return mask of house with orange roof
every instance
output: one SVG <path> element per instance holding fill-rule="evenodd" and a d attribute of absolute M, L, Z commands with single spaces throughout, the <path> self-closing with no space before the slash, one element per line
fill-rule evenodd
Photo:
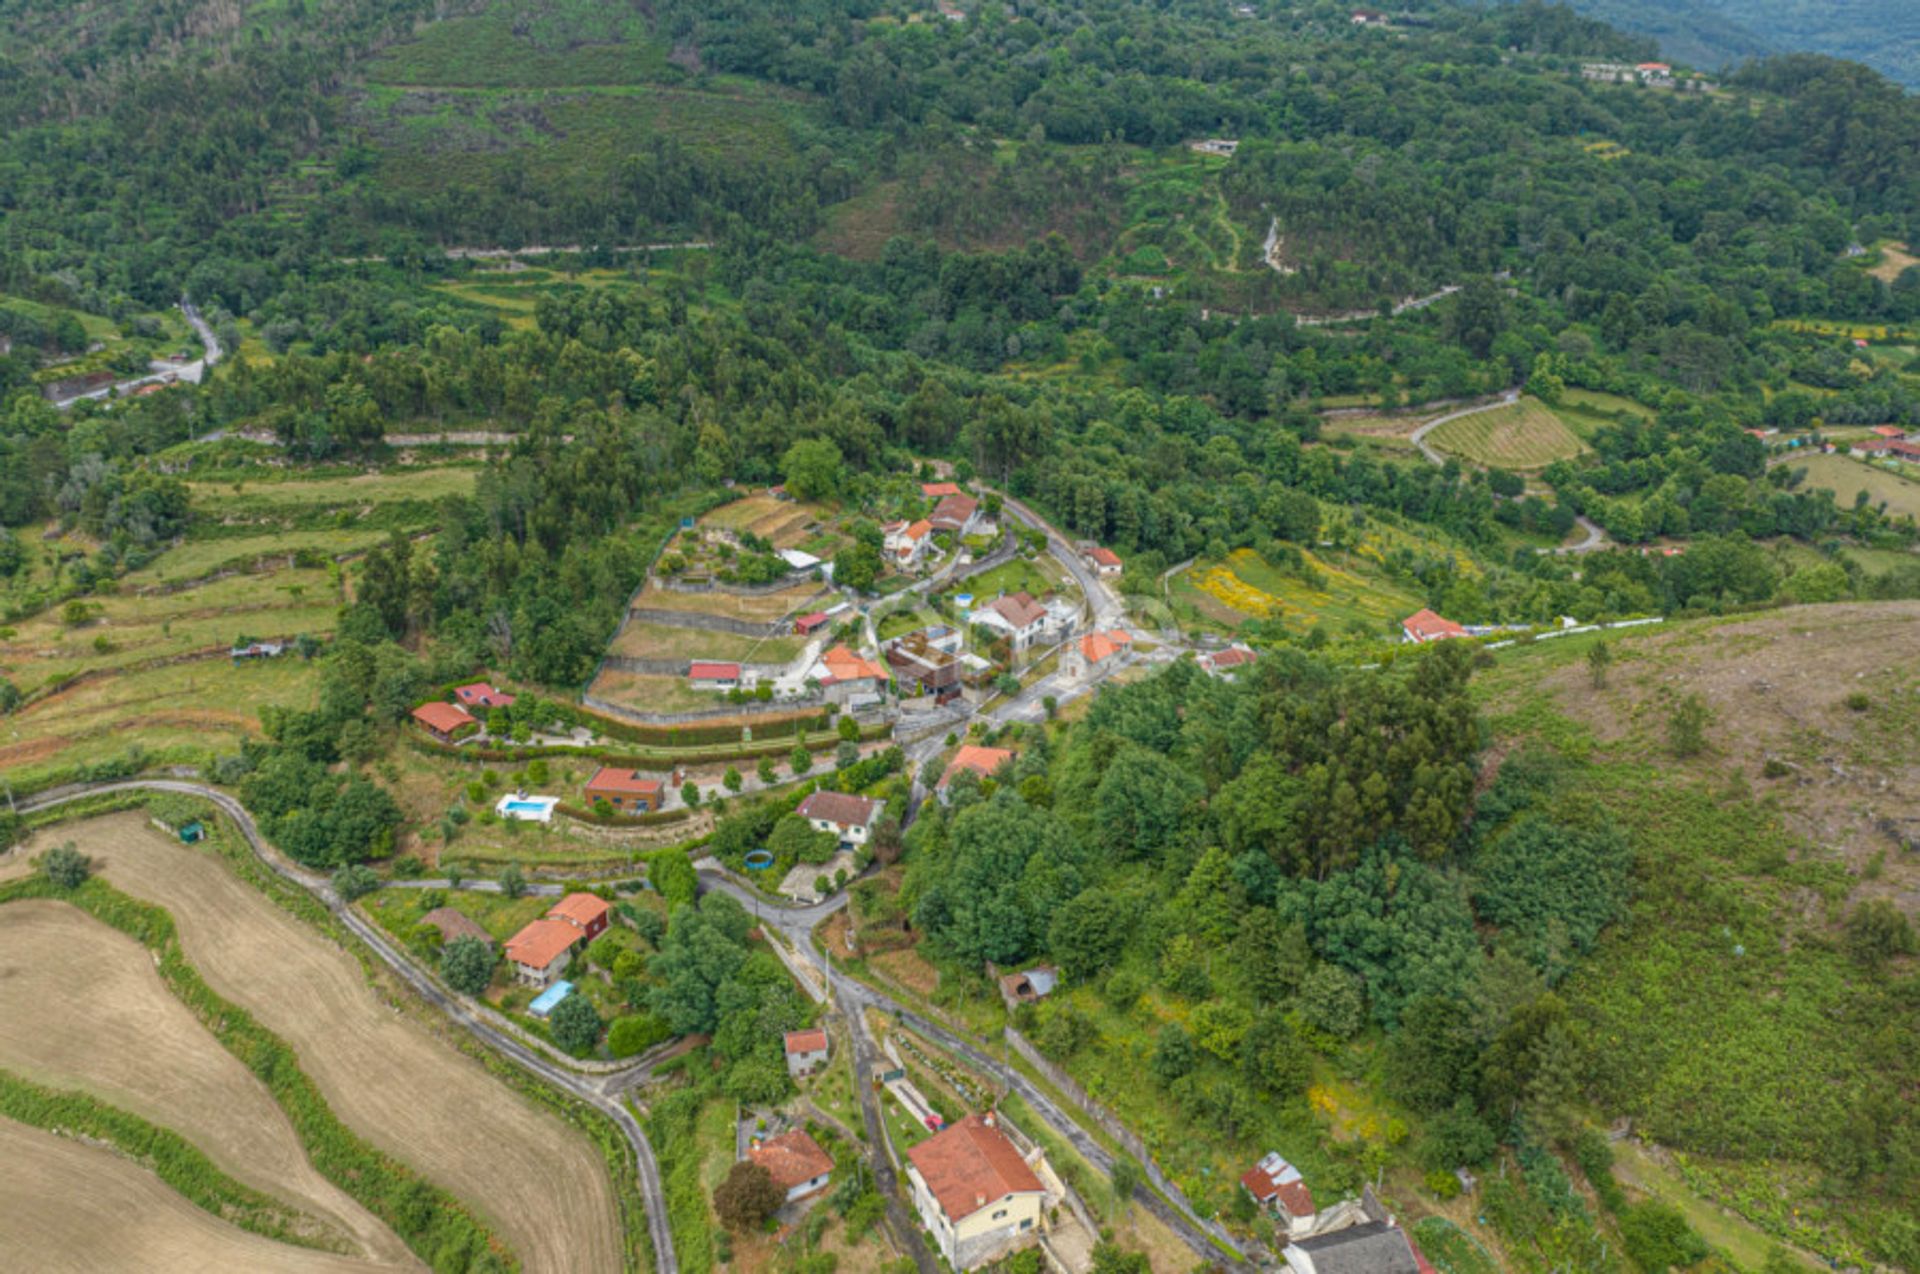
<path fill-rule="evenodd" d="M 795 1129 L 756 1143 L 749 1148 L 749 1159 L 767 1170 L 775 1185 L 780 1188 L 788 1202 L 803 1198 L 827 1188 L 833 1168 L 833 1160 L 805 1130 Z"/>
<path fill-rule="evenodd" d="M 819 1027 L 805 1030 L 785 1032 L 784 1047 L 787 1067 L 790 1077 L 797 1079 L 806 1077 L 825 1067 L 830 1059 L 830 1043 L 828 1033 Z"/>
<path fill-rule="evenodd" d="M 883 549 L 888 558 L 899 570 L 910 570 L 920 565 L 932 549 L 934 525 L 927 518 L 911 522 L 902 521 L 889 524 L 883 528 Z"/>
<path fill-rule="evenodd" d="M 1406 642 L 1423 644 L 1441 640 L 1468 636 L 1466 629 L 1460 625 L 1444 618 L 1429 609 L 1423 609 L 1404 619 L 1402 624 L 1403 638 Z"/>
<path fill-rule="evenodd" d="M 936 500 L 949 496 L 964 494 L 956 483 L 949 481 L 938 482 L 921 484 L 921 493 L 923 497 Z"/>
<path fill-rule="evenodd" d="M 1013 750 L 968 744 L 960 747 L 938 782 L 936 790 L 941 800 L 945 802 L 952 779 L 962 772 L 969 772 L 984 780 L 991 777 L 1004 765 L 1015 759 L 1017 755 Z"/>
<path fill-rule="evenodd" d="M 1289 1237 L 1303 1237 L 1314 1229 L 1316 1218 L 1316 1207 L 1311 1193 L 1299 1171 L 1276 1152 L 1270 1152 L 1241 1177 L 1241 1185 L 1256 1204 L 1276 1217 L 1284 1226 Z"/>
<path fill-rule="evenodd" d="M 829 700 L 840 703 L 871 701 L 878 698 L 889 680 L 887 669 L 876 661 L 865 658 L 842 643 L 824 652 L 809 673 L 810 678 L 818 683 Z"/>
<path fill-rule="evenodd" d="M 563 971 L 574 952 L 605 931 L 609 923 L 610 907 L 605 900 L 591 894 L 576 892 L 563 897 L 543 916 L 529 923 L 508 939 L 503 952 L 519 980 L 541 986 L 548 985 Z"/>
<path fill-rule="evenodd" d="M 1111 577 L 1121 575 L 1124 569 L 1122 559 L 1110 549 L 1103 546 L 1094 545 L 1087 548 L 1083 553 L 1083 560 L 1101 577 Z"/>
<path fill-rule="evenodd" d="M 1038 1236 L 1044 1227 L 1047 1191 L 1033 1164 L 1001 1127 L 996 1113 L 971 1114 L 908 1150 L 907 1174 L 915 1207 L 946 1261 L 956 1270 L 970 1270 L 1000 1258 Z"/>
<path fill-rule="evenodd" d="M 1068 644 L 1062 651 L 1061 670 L 1065 676 L 1084 679 L 1128 650 L 1132 642 L 1132 636 L 1122 628 L 1089 633 Z"/>
<path fill-rule="evenodd" d="M 958 536 L 967 534 L 973 529 L 979 514 L 979 502 L 972 497 L 957 492 L 942 497 L 929 515 L 929 520 L 934 530 Z"/>
<path fill-rule="evenodd" d="M 457 687 L 453 692 L 456 699 L 462 706 L 471 709 L 489 709 L 495 707 L 509 707 L 516 702 L 517 696 L 501 690 L 486 682 L 477 682 Z"/>
<path fill-rule="evenodd" d="M 1232 681 L 1240 670 L 1256 662 L 1256 653 L 1249 647 L 1240 643 L 1234 643 L 1225 649 L 1200 655 L 1195 661 L 1210 676 L 1221 680 Z"/>
<path fill-rule="evenodd" d="M 661 810 L 665 797 L 664 783 L 641 772 L 621 767 L 601 766 L 585 785 L 584 794 L 589 807 L 604 799 L 618 814 L 638 814 Z"/>
<path fill-rule="evenodd" d="M 412 710 L 410 716 L 440 742 L 451 744 L 458 738 L 474 733 L 480 726 L 478 720 L 458 705 L 436 700 L 420 705 Z"/>

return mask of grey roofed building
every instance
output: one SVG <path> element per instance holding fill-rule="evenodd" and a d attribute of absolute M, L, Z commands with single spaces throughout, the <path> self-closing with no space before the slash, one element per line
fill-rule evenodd
<path fill-rule="evenodd" d="M 1324 1234 L 1294 1241 L 1285 1250 L 1287 1265 L 1298 1274 L 1422 1274 L 1422 1267 L 1404 1230 L 1383 1220 L 1371 1220 Z"/>

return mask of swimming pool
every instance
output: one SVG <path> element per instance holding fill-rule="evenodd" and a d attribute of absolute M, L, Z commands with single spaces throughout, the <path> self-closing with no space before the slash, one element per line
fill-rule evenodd
<path fill-rule="evenodd" d="M 559 803 L 559 798 L 548 796 L 528 796 L 517 794 L 510 794 L 502 797 L 496 806 L 496 813 L 503 818 L 546 823 L 551 820 L 554 807 Z"/>

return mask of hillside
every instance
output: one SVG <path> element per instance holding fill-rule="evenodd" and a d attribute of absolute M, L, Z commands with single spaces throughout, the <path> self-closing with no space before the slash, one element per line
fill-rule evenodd
<path fill-rule="evenodd" d="M 1903 0 L 1838 0 L 1828 4 L 1805 0 L 1682 0 L 1675 4 L 1649 4 L 1642 0 L 1576 0 L 1573 8 L 1616 26 L 1658 41 L 1663 55 L 1674 61 L 1702 67 L 1720 67 L 1782 52 L 1815 53 L 1860 62 L 1910 89 L 1920 87 L 1920 13 Z"/>

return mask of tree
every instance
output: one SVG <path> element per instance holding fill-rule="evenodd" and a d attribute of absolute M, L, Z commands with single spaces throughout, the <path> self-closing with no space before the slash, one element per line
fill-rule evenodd
<path fill-rule="evenodd" d="M 1497 1137 L 1478 1113 L 1471 1098 L 1463 1095 L 1446 1111 L 1428 1121 L 1421 1147 L 1421 1155 L 1427 1167 L 1436 1170 L 1478 1166 L 1490 1158 L 1498 1147 Z"/>
<path fill-rule="evenodd" d="M 526 885 L 524 873 L 518 864 L 510 862 L 500 875 L 499 882 L 503 894 L 509 898 L 519 898 L 524 893 Z"/>
<path fill-rule="evenodd" d="M 1249 1081 L 1279 1096 L 1294 1096 L 1304 1091 L 1311 1077 L 1311 1060 L 1305 1045 L 1283 1015 L 1277 1012 L 1269 1012 L 1254 1023 L 1241 1041 L 1241 1067 Z"/>
<path fill-rule="evenodd" d="M 343 900 L 350 903 L 378 889 L 381 881 L 374 871 L 363 864 L 354 864 L 338 868 L 332 875 L 331 882 L 334 889 Z"/>
<path fill-rule="evenodd" d="M 495 953 L 490 943 L 476 936 L 464 935 L 447 942 L 442 950 L 440 967 L 443 978 L 457 991 L 470 996 L 479 996 L 490 984 L 495 964 Z"/>
<path fill-rule="evenodd" d="M 783 1205 L 785 1198 L 764 1166 L 750 1160 L 735 1162 L 714 1192 L 713 1201 L 716 1214 L 725 1226 L 737 1230 L 744 1230 L 759 1226 Z"/>
<path fill-rule="evenodd" d="M 858 592 L 871 592 L 879 578 L 883 567 L 882 555 L 878 548 L 861 540 L 855 540 L 840 550 L 833 559 L 833 582 L 837 585 L 853 589 Z"/>
<path fill-rule="evenodd" d="M 89 877 L 92 865 L 90 857 L 78 851 L 73 842 L 67 842 L 50 850 L 42 857 L 40 865 L 43 874 L 56 887 L 65 890 L 78 889 Z"/>
<path fill-rule="evenodd" d="M 830 833 L 816 831 L 808 821 L 796 814 L 788 814 L 781 817 L 767 836 L 766 847 L 777 859 L 801 864 L 820 865 L 830 861 L 838 846 L 838 839 Z"/>
<path fill-rule="evenodd" d="M 1668 721 L 1669 744 L 1676 757 L 1687 758 L 1697 755 L 1705 749 L 1705 730 L 1710 718 L 1710 710 L 1699 694 L 1689 693 L 1671 708 Z"/>
<path fill-rule="evenodd" d="M 859 724 L 852 715 L 847 713 L 842 713 L 836 724 L 836 733 L 842 741 L 857 742 L 859 735 Z"/>
<path fill-rule="evenodd" d="M 1192 1071 L 1196 1060 L 1194 1045 L 1186 1030 L 1176 1023 L 1168 1023 L 1159 1031 L 1149 1065 L 1154 1076 L 1164 1085 L 1169 1085 Z"/>
<path fill-rule="evenodd" d="M 777 779 L 777 772 L 773 760 L 769 757 L 764 755 L 759 759 L 756 771 L 759 781 L 764 785 L 773 785 Z"/>
<path fill-rule="evenodd" d="M 1340 1038 L 1348 1038 L 1359 1030 L 1364 1020 L 1365 1004 L 1360 980 L 1346 970 L 1330 964 L 1319 964 L 1301 983 L 1300 1006 L 1303 1016 L 1314 1027 Z"/>
<path fill-rule="evenodd" d="M 1479 1062 L 1477 1045 L 1461 1006 L 1436 995 L 1425 995 L 1413 1001 L 1402 1015 L 1398 1030 L 1392 1035 L 1387 1052 L 1389 1084 L 1396 1095 L 1418 1110 L 1435 1111 L 1450 1106 L 1458 1095 L 1476 1088 Z"/>
<path fill-rule="evenodd" d="M 805 773 L 811 768 L 812 760 L 810 751 L 803 744 L 795 744 L 789 755 L 789 763 L 791 772 L 796 777 Z"/>
<path fill-rule="evenodd" d="M 835 748 L 835 765 L 837 770 L 845 770 L 859 763 L 860 759 L 859 745 L 854 742 L 842 740 Z"/>
<path fill-rule="evenodd" d="M 1666 1270 L 1694 1265 L 1709 1254 L 1710 1248 L 1691 1228 L 1682 1213 L 1669 1205 L 1648 1201 L 1630 1206 L 1618 1217 L 1623 1246 L 1636 1265 L 1648 1274 L 1659 1274 Z"/>
<path fill-rule="evenodd" d="M 1114 1198 L 1117 1207 L 1124 1207 L 1131 1200 L 1141 1184 L 1142 1176 L 1141 1170 L 1132 1159 L 1124 1157 L 1116 1157 L 1110 1178 Z"/>
<path fill-rule="evenodd" d="M 797 499 L 810 501 L 830 498 L 839 486 L 843 461 L 841 451 L 832 441 L 823 438 L 800 439 L 790 446 L 783 457 L 782 472 L 788 493 Z"/>
<path fill-rule="evenodd" d="M 549 1023 L 555 1042 L 570 1053 L 585 1054 L 598 1042 L 603 1026 L 602 1020 L 590 1001 L 577 991 L 568 995 L 551 1013 Z"/>
<path fill-rule="evenodd" d="M 724 787 L 730 792 L 737 793 L 742 790 L 744 782 L 743 776 L 737 768 L 730 765 L 725 771 L 722 781 Z"/>
<path fill-rule="evenodd" d="M 688 808 L 695 808 L 700 804 L 701 796 L 700 790 L 697 784 L 690 779 L 682 785 L 681 794 L 683 802 Z"/>
<path fill-rule="evenodd" d="M 1893 903 L 1885 899 L 1871 899 L 1862 903 L 1849 914 L 1844 924 L 1843 945 L 1849 957 L 1866 969 L 1877 971 L 1895 955 L 1913 954 L 1915 947 L 1915 935 L 1909 920 Z"/>
<path fill-rule="evenodd" d="M 1598 641 L 1590 648 L 1587 657 L 1587 664 L 1592 685 L 1596 689 L 1604 688 L 1608 671 L 1613 661 L 1613 656 L 1609 645 L 1604 641 Z"/>
<path fill-rule="evenodd" d="M 1048 948 L 1062 970 L 1074 981 L 1086 981 L 1097 977 L 1112 965 L 1123 949 L 1129 929 L 1130 909 L 1119 896 L 1101 890 L 1089 890 L 1069 899 L 1055 912 L 1047 934 Z"/>

